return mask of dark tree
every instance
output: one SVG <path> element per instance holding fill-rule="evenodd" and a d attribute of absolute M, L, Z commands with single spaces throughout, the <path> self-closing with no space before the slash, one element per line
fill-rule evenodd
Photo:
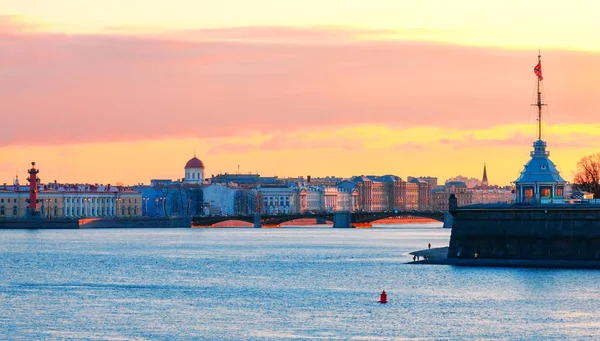
<path fill-rule="evenodd" d="M 583 157 L 578 163 L 574 179 L 574 189 L 580 191 L 585 191 L 591 193 L 593 193 L 595 198 L 600 198 L 600 153 Z"/>

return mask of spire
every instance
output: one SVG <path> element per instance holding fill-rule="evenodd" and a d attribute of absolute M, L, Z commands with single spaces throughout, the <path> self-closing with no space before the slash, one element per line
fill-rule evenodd
<path fill-rule="evenodd" d="M 488 186 L 488 180 L 487 175 L 486 164 L 484 163 L 483 177 L 482 180 L 482 186 Z"/>
<path fill-rule="evenodd" d="M 541 52 L 539 49 L 538 54 L 538 63 L 534 68 L 534 72 L 537 77 L 537 103 L 531 105 L 538 107 L 538 140 L 542 140 L 542 106 L 545 106 L 546 104 L 542 102 L 542 96 L 540 87 L 540 83 L 543 79 L 542 73 L 541 58 Z"/>

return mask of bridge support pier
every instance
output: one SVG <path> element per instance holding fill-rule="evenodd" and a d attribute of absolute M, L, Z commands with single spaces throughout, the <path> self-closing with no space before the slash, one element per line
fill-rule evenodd
<path fill-rule="evenodd" d="M 334 213 L 333 222 L 333 228 L 349 228 L 353 227 L 352 224 L 352 213 L 348 211 L 340 211 Z"/>
<path fill-rule="evenodd" d="M 447 211 L 444 211 L 443 222 L 443 228 L 452 228 L 453 224 L 453 217 L 451 213 Z"/>
<path fill-rule="evenodd" d="M 254 215 L 254 228 L 262 228 L 261 215 L 257 213 L 257 214 Z"/>

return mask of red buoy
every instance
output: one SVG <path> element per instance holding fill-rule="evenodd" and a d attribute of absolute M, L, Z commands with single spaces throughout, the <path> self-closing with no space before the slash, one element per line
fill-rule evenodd
<path fill-rule="evenodd" d="M 387 303 L 387 295 L 384 289 L 380 295 L 380 301 L 378 302 L 383 304 Z"/>

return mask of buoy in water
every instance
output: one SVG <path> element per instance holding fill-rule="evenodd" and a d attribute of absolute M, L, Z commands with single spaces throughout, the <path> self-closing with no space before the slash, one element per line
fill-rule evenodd
<path fill-rule="evenodd" d="M 386 302 L 387 304 L 387 295 L 385 291 L 385 290 L 380 294 L 380 298 L 379 303 L 385 304 Z"/>

